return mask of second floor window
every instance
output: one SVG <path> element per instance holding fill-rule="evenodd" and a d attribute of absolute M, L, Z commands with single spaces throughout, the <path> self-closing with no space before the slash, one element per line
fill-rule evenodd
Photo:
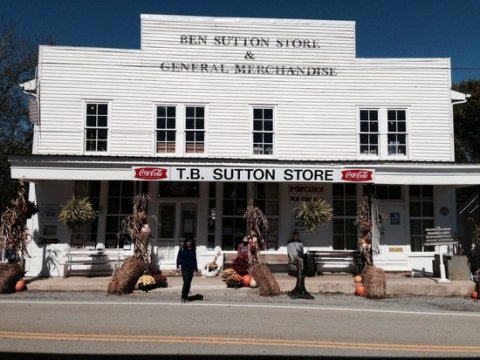
<path fill-rule="evenodd" d="M 93 152 L 107 152 L 108 127 L 108 103 L 86 103 L 86 128 L 85 126 L 86 151 Z"/>
<path fill-rule="evenodd" d="M 185 109 L 185 125 L 186 153 L 203 153 L 205 149 L 205 108 L 202 106 L 187 106 Z"/>
<path fill-rule="evenodd" d="M 266 108 L 254 107 L 253 110 L 253 155 L 273 155 L 273 141 L 274 131 L 273 127 L 274 115 L 274 108 Z"/>
<path fill-rule="evenodd" d="M 156 123 L 156 153 L 175 153 L 176 149 L 176 106 L 157 106 Z"/>
<path fill-rule="evenodd" d="M 378 110 L 368 110 L 360 110 L 360 153 L 366 155 L 378 155 L 378 145 L 379 131 L 378 114 Z"/>
<path fill-rule="evenodd" d="M 388 148 L 388 155 L 406 155 L 406 111 L 404 110 L 388 110 L 387 112 L 388 132 L 387 136 Z"/>

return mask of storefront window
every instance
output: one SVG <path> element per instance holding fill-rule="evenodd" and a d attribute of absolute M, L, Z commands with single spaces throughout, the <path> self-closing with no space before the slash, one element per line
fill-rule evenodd
<path fill-rule="evenodd" d="M 121 248 L 128 244 L 130 240 L 124 237 L 119 236 L 121 222 L 124 218 L 133 213 L 133 200 L 136 194 L 148 194 L 148 182 L 118 181 L 110 181 L 108 185 L 108 198 L 106 224 L 105 243 L 105 248 L 116 248 L 117 246 Z"/>
<path fill-rule="evenodd" d="M 424 246 L 425 232 L 425 228 L 434 228 L 434 211 L 433 190 L 433 186 L 429 185 L 413 185 L 409 187 L 410 204 L 409 202 L 410 214 L 410 237 L 411 251 L 415 252 L 430 251 L 434 251 L 434 246 Z"/>
<path fill-rule="evenodd" d="M 246 229 L 246 223 L 243 217 L 247 206 L 247 183 L 224 183 L 223 188 L 223 206 L 222 229 L 222 250 L 235 250 L 242 240 L 245 235 Z"/>
<path fill-rule="evenodd" d="M 356 184 L 333 184 L 333 207 L 334 211 L 333 222 L 333 250 L 353 250 L 357 249 L 357 229 L 354 224 L 356 216 L 357 207 L 356 196 Z"/>
<path fill-rule="evenodd" d="M 269 231 L 264 236 L 266 249 L 276 249 L 278 246 L 278 227 L 279 209 L 278 198 L 279 200 L 278 191 L 278 183 L 256 183 L 254 186 L 254 204 L 262 211 L 269 221 Z"/>
<path fill-rule="evenodd" d="M 71 247 L 81 248 L 85 247 L 94 248 L 97 242 L 98 220 L 98 215 L 92 222 L 79 226 L 74 226 L 72 233 L 71 242 Z M 76 181 L 74 193 L 75 197 L 88 197 L 94 209 L 98 214 L 99 207 L 100 187 L 100 181 Z"/>

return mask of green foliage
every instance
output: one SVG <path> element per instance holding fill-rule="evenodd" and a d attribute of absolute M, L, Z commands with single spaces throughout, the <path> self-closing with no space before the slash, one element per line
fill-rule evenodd
<path fill-rule="evenodd" d="M 319 226 L 323 225 L 327 223 L 332 220 L 333 214 L 333 208 L 327 202 L 322 199 L 313 199 L 309 201 L 302 201 L 298 207 L 294 208 L 294 213 L 295 219 L 299 221 L 305 228 L 306 232 L 315 232 Z"/>
<path fill-rule="evenodd" d="M 62 206 L 57 219 L 66 225 L 71 228 L 75 225 L 82 225 L 91 221 L 95 218 L 96 214 L 91 203 L 87 197 L 72 197 L 66 204 Z"/>
<path fill-rule="evenodd" d="M 480 162 L 480 102 L 480 80 L 463 81 L 459 84 L 452 87 L 459 92 L 470 94 L 471 98 L 464 104 L 460 104 L 453 107 L 454 111 L 455 154 L 455 159 L 457 162 L 472 163 L 476 163 Z"/>

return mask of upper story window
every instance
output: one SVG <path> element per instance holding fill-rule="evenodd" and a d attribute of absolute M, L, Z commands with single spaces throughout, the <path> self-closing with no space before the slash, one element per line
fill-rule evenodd
<path fill-rule="evenodd" d="M 360 155 L 378 157 L 383 159 L 389 157 L 407 156 L 407 109 L 377 108 L 375 109 L 359 109 L 359 147 Z"/>
<path fill-rule="evenodd" d="M 86 105 L 86 115 L 85 138 L 86 151 L 93 152 L 107 152 L 108 128 L 108 103 L 98 103 L 88 102 Z"/>
<path fill-rule="evenodd" d="M 185 149 L 186 153 L 204 153 L 205 149 L 205 106 L 187 106 L 185 109 Z"/>
<path fill-rule="evenodd" d="M 387 110 L 388 131 L 387 135 L 388 149 L 388 155 L 406 155 L 406 111 L 404 110 Z"/>
<path fill-rule="evenodd" d="M 379 132 L 378 115 L 378 110 L 374 109 L 370 110 L 364 109 L 360 111 L 360 153 L 368 155 L 378 155 Z"/>
<path fill-rule="evenodd" d="M 156 111 L 156 153 L 175 153 L 176 149 L 176 106 L 157 106 Z"/>
<path fill-rule="evenodd" d="M 273 140 L 274 134 L 274 129 L 273 125 L 274 119 L 274 109 L 271 107 L 253 107 L 253 155 L 273 155 L 273 148 L 274 144 Z"/>

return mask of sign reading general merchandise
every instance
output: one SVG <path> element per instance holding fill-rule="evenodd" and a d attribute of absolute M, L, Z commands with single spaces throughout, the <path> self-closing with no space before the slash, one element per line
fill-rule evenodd
<path fill-rule="evenodd" d="M 336 67 L 329 65 L 306 65 L 251 63 L 253 61 L 258 60 L 258 55 L 255 50 L 263 48 L 288 49 L 310 49 L 318 51 L 321 47 L 320 40 L 311 38 L 288 38 L 278 37 L 274 38 L 257 36 L 241 36 L 221 35 L 213 36 L 198 34 L 180 34 L 179 41 L 180 45 L 193 46 L 228 47 L 240 48 L 245 50 L 241 60 L 247 62 L 230 64 L 220 63 L 194 62 L 164 62 L 160 63 L 160 71 L 166 72 L 220 73 L 227 74 L 262 75 L 312 76 L 327 77 L 337 76 L 337 71 Z"/>
<path fill-rule="evenodd" d="M 374 181 L 374 170 L 358 169 L 347 169 L 307 167 L 264 167 L 264 168 L 240 166 L 236 167 L 218 166 L 147 166 L 143 167 L 132 167 L 133 178 L 139 180 L 162 181 L 237 181 L 247 182 L 250 181 L 261 182 L 358 182 L 368 183 Z"/>

